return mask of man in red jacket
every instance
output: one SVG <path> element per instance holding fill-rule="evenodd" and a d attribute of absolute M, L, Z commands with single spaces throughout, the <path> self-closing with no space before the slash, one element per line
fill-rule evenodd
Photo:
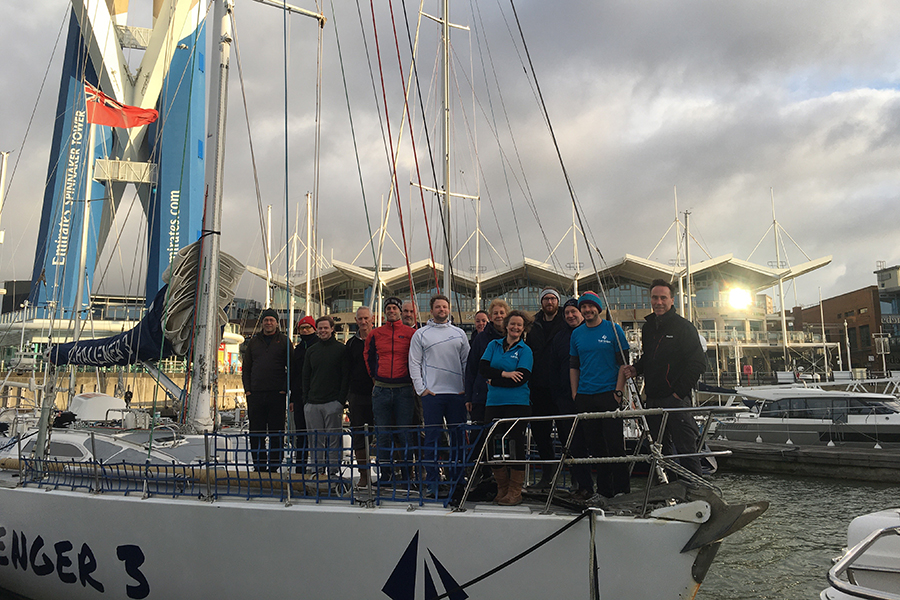
<path fill-rule="evenodd" d="M 410 342 L 415 330 L 401 322 L 402 301 L 398 298 L 390 297 L 384 303 L 385 324 L 375 329 L 366 337 L 364 351 L 366 367 L 374 383 L 372 394 L 372 408 L 376 425 L 377 455 L 381 482 L 390 481 L 394 475 L 392 464 L 392 438 L 398 442 L 401 458 L 405 462 L 409 455 L 409 447 L 413 440 L 408 431 L 394 436 L 390 428 L 414 426 L 414 409 L 415 399 L 408 364 Z"/>

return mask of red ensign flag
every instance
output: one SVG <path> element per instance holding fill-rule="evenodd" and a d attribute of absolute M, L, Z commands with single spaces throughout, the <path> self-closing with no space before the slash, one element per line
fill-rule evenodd
<path fill-rule="evenodd" d="M 158 117 L 158 111 L 154 109 L 146 109 L 122 104 L 112 99 L 90 84 L 86 83 L 85 86 L 87 119 L 89 123 L 114 127 L 129 128 L 144 125 L 155 122 Z"/>

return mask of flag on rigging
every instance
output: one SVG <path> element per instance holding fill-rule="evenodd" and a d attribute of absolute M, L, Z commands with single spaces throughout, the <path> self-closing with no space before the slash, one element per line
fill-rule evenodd
<path fill-rule="evenodd" d="M 89 123 L 114 127 L 129 128 L 154 123 L 158 117 L 158 111 L 154 109 L 145 109 L 120 103 L 109 97 L 89 83 L 85 83 L 86 107 L 87 119 Z"/>

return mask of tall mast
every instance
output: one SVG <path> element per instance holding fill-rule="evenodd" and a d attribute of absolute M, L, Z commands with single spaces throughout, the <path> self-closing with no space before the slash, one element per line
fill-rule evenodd
<path fill-rule="evenodd" d="M 2 151 L 0 154 L 0 216 L 2 216 L 2 210 L 5 199 L 7 165 L 8 162 L 9 151 Z M 0 313 L 2 313 L 2 296 L 6 294 L 6 290 L 0 287 Z M 0 230 L 0 248 L 4 242 L 5 234 L 3 230 Z"/>
<path fill-rule="evenodd" d="M 312 235 L 312 210 L 311 193 L 308 192 L 306 196 L 307 204 L 306 261 L 306 282 L 305 311 L 307 316 L 311 315 L 311 290 L 312 250 L 314 246 Z"/>
<path fill-rule="evenodd" d="M 690 244 L 689 215 L 692 214 L 688 211 L 685 211 L 685 240 L 684 244 L 685 248 L 685 261 L 686 265 L 685 278 L 685 282 L 687 310 L 686 316 L 687 320 L 693 322 L 692 305 L 691 265 L 690 254 Z"/>
<path fill-rule="evenodd" d="M 272 207 L 271 205 L 267 205 L 266 230 L 266 249 L 265 253 L 266 267 L 266 296 L 264 309 L 271 309 L 272 281 L 271 254 L 272 244 L 271 225 Z"/>
<path fill-rule="evenodd" d="M 685 300 L 684 279 L 681 270 L 681 252 L 682 248 L 681 235 L 681 224 L 678 211 L 677 194 L 677 188 L 673 186 L 675 213 L 676 259 L 676 269 L 679 274 L 678 282 L 679 292 L 679 301 L 678 314 L 684 316 Z"/>
<path fill-rule="evenodd" d="M 230 23 L 234 0 L 219 0 L 214 3 L 213 26 L 213 41 L 218 44 L 219 58 L 217 93 L 210 95 L 210 115 L 209 148 L 206 177 L 206 195 L 201 252 L 199 296 L 197 300 L 197 323 L 192 370 L 192 383 L 188 423 L 195 431 L 210 431 L 213 427 L 210 406 L 217 383 L 218 360 L 217 355 L 220 335 L 217 319 L 217 306 L 219 282 L 219 260 L 222 214 L 222 180 L 223 174 L 228 75 L 232 37 Z"/>
<path fill-rule="evenodd" d="M 475 280 L 476 284 L 475 295 L 475 311 L 482 310 L 481 293 L 481 273 L 480 250 L 481 229 L 480 228 L 480 194 L 475 200 L 476 215 L 475 264 Z"/>
<path fill-rule="evenodd" d="M 96 125 L 91 123 L 89 130 L 89 137 L 87 163 L 85 173 L 85 194 L 83 203 L 82 228 L 80 239 L 79 262 L 73 318 L 73 341 L 77 344 L 80 338 L 81 316 L 86 275 L 90 210 L 91 192 L 93 177 L 94 145 Z M 70 376 L 68 395 L 70 404 L 75 394 L 76 370 L 73 366 Z"/>
<path fill-rule="evenodd" d="M 783 276 L 779 273 L 778 283 L 781 308 L 781 325 L 783 336 L 783 346 L 784 370 L 790 369 L 788 347 L 789 345 L 788 332 L 786 328 L 786 311 L 784 301 Z M 779 225 L 776 218 L 773 188 L 770 188 L 771 201 L 773 218 L 773 227 L 775 244 L 776 264 L 776 268 L 780 270 L 783 269 L 780 254 Z"/>
<path fill-rule="evenodd" d="M 452 302 L 450 266 L 452 258 L 451 249 L 450 224 L 450 105 L 449 101 L 450 85 L 450 39 L 449 0 L 443 0 L 442 21 L 442 73 L 443 111 L 443 147 L 444 159 L 443 163 L 444 197 L 444 219 L 445 253 L 443 292 Z"/>

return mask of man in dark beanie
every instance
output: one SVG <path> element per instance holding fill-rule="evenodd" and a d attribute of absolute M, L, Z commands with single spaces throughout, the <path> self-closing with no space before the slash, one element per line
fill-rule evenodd
<path fill-rule="evenodd" d="M 242 380 L 247 402 L 250 425 L 250 447 L 255 470 L 261 472 L 277 472 L 281 464 L 282 456 L 281 448 L 285 426 L 286 393 L 288 388 L 287 373 L 288 359 L 291 355 L 292 347 L 286 335 L 280 332 L 278 316 L 274 310 L 266 309 L 261 314 L 261 330 L 247 343 L 242 362 Z M 268 452 L 265 444 L 268 435 Z"/>

